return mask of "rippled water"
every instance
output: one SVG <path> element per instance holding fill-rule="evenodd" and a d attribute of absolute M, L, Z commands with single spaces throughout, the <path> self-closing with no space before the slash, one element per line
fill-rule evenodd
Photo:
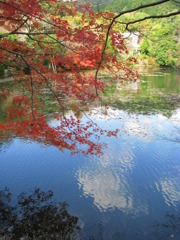
<path fill-rule="evenodd" d="M 180 94 L 180 81 L 178 73 L 162 70 L 142 73 L 142 81 L 134 85 L 126 85 L 117 90 L 107 89 L 106 101 L 110 104 L 110 109 L 104 114 L 104 109 L 100 107 L 92 110 L 91 119 L 103 128 L 111 129 L 120 128 L 119 138 L 106 138 L 102 139 L 108 146 L 101 157 L 93 156 L 85 157 L 81 155 L 72 156 L 67 150 L 63 153 L 53 146 L 44 146 L 43 144 L 15 137 L 6 141 L 0 141 L 0 189 L 9 188 L 12 195 L 12 202 L 15 203 L 17 197 L 22 191 L 31 192 L 37 187 L 44 191 L 50 190 L 54 192 L 53 201 L 65 201 L 69 204 L 68 211 L 79 218 L 78 223 L 81 229 L 76 239 L 101 239 L 105 240 L 114 239 L 132 240 L 141 239 L 180 239 Z M 1 112 L 4 107 L 2 98 L 0 104 Z M 49 124 L 57 124 L 53 120 Z"/>

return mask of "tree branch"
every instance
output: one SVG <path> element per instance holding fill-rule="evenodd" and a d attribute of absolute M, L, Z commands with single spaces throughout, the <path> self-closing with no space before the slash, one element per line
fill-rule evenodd
<path fill-rule="evenodd" d="M 137 23 L 150 19 L 153 19 L 166 18 L 180 14 L 180 9 L 179 11 L 173 12 L 169 14 L 163 15 L 155 15 L 157 16 L 154 15 L 142 18 L 143 19 L 140 19 L 126 23 L 126 27 L 127 26 Z"/>
<path fill-rule="evenodd" d="M 24 25 L 28 20 L 30 18 L 27 17 L 18 27 L 9 33 L 4 34 L 0 35 L 0 38 L 3 38 L 8 36 L 12 34 L 17 34 L 17 31 L 24 26 Z M 24 16 L 20 19 L 22 20 L 24 17 Z"/>

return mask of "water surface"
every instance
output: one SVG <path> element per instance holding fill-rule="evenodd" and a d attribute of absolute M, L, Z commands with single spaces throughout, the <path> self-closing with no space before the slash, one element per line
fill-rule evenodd
<path fill-rule="evenodd" d="M 17 196 L 22 192 L 32 193 L 36 187 L 44 191 L 53 190 L 53 201 L 60 202 L 66 201 L 69 205 L 68 210 L 71 215 L 78 217 L 78 225 L 81 229 L 76 239 L 101 239 L 105 240 L 116 239 L 130 240 L 159 239 L 180 239 L 180 94 L 180 79 L 178 73 L 167 70 L 157 70 L 142 73 L 141 81 L 123 86 L 116 85 L 106 90 L 105 101 L 111 106 L 106 113 L 103 107 L 97 107 L 92 109 L 91 119 L 104 129 L 120 129 L 118 138 L 104 138 L 100 140 L 108 144 L 102 157 L 77 155 L 73 156 L 66 150 L 62 152 L 53 146 L 46 146 L 41 143 L 13 136 L 5 140 L 0 140 L 0 189 L 8 188 L 12 194 L 12 203 L 16 204 Z M 5 110 L 12 100 L 10 95 L 5 101 L 1 96 L 0 103 L 0 122 L 5 116 Z M 0 88 L 12 88 L 12 83 L 1 83 Z M 49 117 L 49 125 L 58 124 Z M 82 115 L 82 121 L 86 121 L 86 117 Z"/>

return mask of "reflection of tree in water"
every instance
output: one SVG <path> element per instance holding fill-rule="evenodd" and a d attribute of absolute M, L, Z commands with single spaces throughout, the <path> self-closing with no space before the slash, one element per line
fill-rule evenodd
<path fill-rule="evenodd" d="M 151 96 L 143 96 L 145 97 L 139 96 L 129 97 L 129 95 L 128 94 L 128 99 L 121 101 L 116 99 L 114 102 L 109 103 L 109 105 L 117 109 L 123 110 L 129 113 L 136 114 L 148 115 L 157 114 L 159 113 L 168 118 L 170 118 L 177 109 L 179 108 L 180 104 L 180 99 L 177 95 L 169 95 L 163 96 L 164 95 Z"/>
<path fill-rule="evenodd" d="M 29 240 L 33 239 L 50 240 L 52 239 L 57 240 L 69 240 L 73 239 L 90 240 L 109 239 L 113 240 L 118 239 L 118 240 L 127 239 L 126 232 L 127 229 L 122 229 L 113 236 L 111 232 L 106 232 L 106 227 L 102 222 L 99 226 L 94 226 L 91 232 L 89 228 L 89 234 L 85 233 L 83 237 L 78 234 L 81 230 L 78 224 L 78 217 L 72 216 L 67 212 L 67 203 L 55 203 L 50 201 L 53 195 L 53 191 L 43 192 L 37 187 L 32 194 L 28 195 L 24 192 L 18 196 L 18 203 L 15 207 L 11 207 L 11 194 L 7 188 L 6 188 L 0 192 L 0 239 L 9 239 L 20 240 L 18 239 Z M 153 227 L 153 239 L 161 240 L 172 239 L 178 240 L 180 235 L 180 216 L 176 216 L 172 214 L 166 214 L 164 222 L 156 222 Z M 148 234 L 146 235 L 147 239 L 151 239 Z M 141 239 L 145 239 L 143 235 Z M 106 233 L 108 237 L 107 239 Z"/>
<path fill-rule="evenodd" d="M 37 188 L 36 188 L 32 194 L 28 195 L 23 192 L 18 197 L 18 204 L 14 207 L 10 207 L 11 198 L 11 194 L 7 188 L 0 192 L 0 236 L 6 235 L 5 236 L 9 235 L 10 239 L 20 239 L 22 236 L 25 239 L 41 239 L 45 240 L 50 239 L 60 239 L 64 240 L 75 239 L 76 234 L 80 231 L 80 227 L 78 225 L 78 217 L 72 216 L 67 212 L 67 203 L 54 203 L 49 201 L 53 195 L 53 191 L 44 192 Z"/>
<path fill-rule="evenodd" d="M 150 231 L 144 232 L 142 226 L 142 233 L 139 234 L 135 233 L 132 239 L 132 235 L 129 236 L 128 232 L 132 230 L 128 228 L 128 227 L 119 229 L 118 230 L 115 234 L 112 234 L 106 231 L 106 226 L 104 226 L 102 222 L 98 225 L 92 227 L 91 231 L 89 231 L 90 233 L 88 238 L 84 237 L 83 240 L 106 240 L 104 239 L 113 240 L 172 240 L 179 240 L 180 238 L 180 214 L 176 215 L 169 213 L 167 213 L 164 217 L 164 221 L 156 221 L 155 224 L 151 224 L 151 226 Z"/>
<path fill-rule="evenodd" d="M 165 221 L 162 223 L 156 222 L 158 223 L 154 224 L 154 236 L 159 240 L 166 240 L 173 239 L 175 240 L 180 239 L 180 216 L 176 216 L 173 214 L 167 213 L 165 217 Z"/>
<path fill-rule="evenodd" d="M 171 137 L 162 136 L 163 139 L 175 142 L 176 143 L 180 143 L 180 126 L 175 126 L 173 130 L 174 130 L 170 135 Z"/>
<path fill-rule="evenodd" d="M 13 213 L 12 215 L 14 208 L 13 209 L 10 205 L 11 199 L 11 194 L 7 188 L 6 188 L 2 191 L 0 191 L 0 234 L 3 233 L 3 230 L 7 229 L 10 225 L 13 220 Z"/>

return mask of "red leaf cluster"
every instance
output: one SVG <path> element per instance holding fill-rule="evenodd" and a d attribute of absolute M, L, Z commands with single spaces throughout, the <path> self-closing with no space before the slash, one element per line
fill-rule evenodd
<path fill-rule="evenodd" d="M 114 31 L 110 31 L 109 39 L 110 45 L 106 46 L 107 30 L 109 25 L 109 21 L 114 15 L 111 13 L 104 13 L 105 21 L 102 14 L 94 13 L 89 4 L 83 5 L 77 2 L 65 2 L 57 0 L 8 0 L 0 2 L 1 21 L 4 25 L 4 33 L 0 35 L 0 62 L 7 70 L 13 74 L 16 81 L 20 81 L 24 88 L 25 94 L 15 94 L 11 105 L 6 112 L 6 120 L 0 123 L 0 132 L 2 131 L 5 137 L 13 136 L 17 136 L 42 142 L 46 144 L 52 144 L 62 149 L 69 149 L 74 153 L 81 152 L 84 154 L 102 154 L 101 142 L 95 143 L 92 137 L 99 139 L 102 134 L 109 136 L 116 136 L 118 131 L 105 131 L 101 129 L 94 123 L 90 122 L 83 124 L 78 118 L 81 114 L 85 114 L 88 109 L 97 99 L 101 101 L 100 94 L 104 92 L 104 86 L 107 84 L 98 73 L 117 74 L 120 80 L 128 80 L 135 81 L 138 77 L 137 73 L 129 69 L 124 61 L 119 61 L 118 54 L 127 51 L 120 34 Z M 53 127 L 50 126 L 43 112 L 47 103 L 46 97 L 50 98 L 53 104 L 52 108 L 54 112 L 59 112 L 58 117 L 59 126 Z M 66 117 L 65 112 L 73 110 L 76 117 Z M 70 23 L 70 19 L 77 18 L 81 20 L 77 23 Z M 104 24 L 98 24 L 98 18 L 101 23 L 103 18 Z M 0 92 L 0 97 L 4 96 L 5 92 Z M 92 70 L 86 74 L 85 70 Z M 80 146 L 87 146 L 84 148 Z"/>

